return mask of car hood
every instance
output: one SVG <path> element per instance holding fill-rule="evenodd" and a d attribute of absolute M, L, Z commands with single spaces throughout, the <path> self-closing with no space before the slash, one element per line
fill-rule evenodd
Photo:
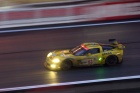
<path fill-rule="evenodd" d="M 65 49 L 67 50 L 55 50 L 53 53 L 54 56 L 61 56 L 65 57 L 72 56 L 72 55 L 69 51 L 69 49 Z"/>

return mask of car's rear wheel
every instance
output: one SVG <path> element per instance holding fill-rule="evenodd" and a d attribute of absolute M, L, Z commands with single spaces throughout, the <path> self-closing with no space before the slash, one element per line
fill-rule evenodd
<path fill-rule="evenodd" d="M 66 61 L 62 62 L 61 67 L 62 70 L 69 70 L 72 66 L 72 62 L 69 60 L 64 60 Z"/>
<path fill-rule="evenodd" d="M 113 66 L 117 64 L 118 63 L 118 59 L 117 56 L 111 56 L 107 57 L 105 61 L 105 65 L 109 66 Z"/>

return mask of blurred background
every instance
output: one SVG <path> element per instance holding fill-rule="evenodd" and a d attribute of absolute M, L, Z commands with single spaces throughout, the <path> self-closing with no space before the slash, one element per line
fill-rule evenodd
<path fill-rule="evenodd" d="M 4 7 L 4 6 L 23 5 L 23 4 L 43 3 L 43 2 L 60 2 L 60 1 L 66 1 L 66 0 L 0 0 L 0 7 Z M 68 1 L 68 0 L 67 0 Z"/>

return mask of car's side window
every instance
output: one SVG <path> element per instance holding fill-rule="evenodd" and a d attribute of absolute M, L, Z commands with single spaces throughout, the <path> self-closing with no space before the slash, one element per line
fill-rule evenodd
<path fill-rule="evenodd" d="M 88 54 L 89 53 L 93 54 L 100 53 L 100 49 L 98 48 L 95 48 L 88 50 Z"/>

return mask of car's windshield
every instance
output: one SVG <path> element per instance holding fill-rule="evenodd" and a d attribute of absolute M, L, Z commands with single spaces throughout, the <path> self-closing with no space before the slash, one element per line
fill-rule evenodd
<path fill-rule="evenodd" d="M 78 46 L 70 50 L 70 51 L 73 55 L 80 56 L 84 55 L 87 51 L 88 50 L 85 46 L 81 45 L 79 46 Z"/>

